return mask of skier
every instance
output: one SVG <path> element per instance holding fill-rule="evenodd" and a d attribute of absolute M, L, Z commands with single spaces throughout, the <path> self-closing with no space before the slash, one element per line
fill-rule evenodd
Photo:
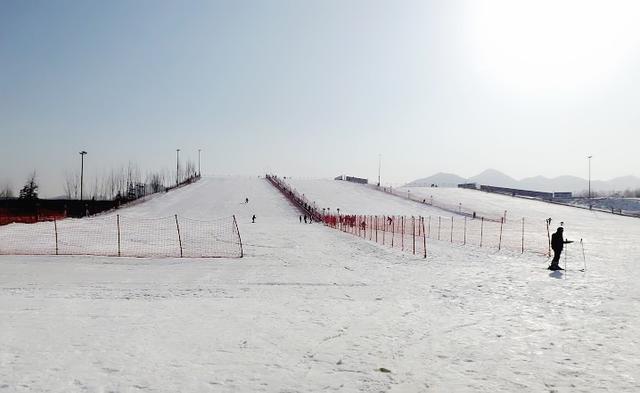
<path fill-rule="evenodd" d="M 299 218 L 300 223 L 302 223 L 302 215 L 300 215 Z"/>
<path fill-rule="evenodd" d="M 557 232 L 552 235 L 551 240 L 551 244 L 554 254 L 551 264 L 548 268 L 550 270 L 564 270 L 559 265 L 560 257 L 564 247 L 564 244 L 568 244 L 574 242 L 572 241 L 563 239 L 563 227 L 558 227 Z"/>
<path fill-rule="evenodd" d="M 255 223 L 256 216 L 255 213 L 252 217 L 252 223 Z"/>
<path fill-rule="evenodd" d="M 249 199 L 247 198 L 245 198 L 245 203 L 248 204 L 249 203 Z"/>
<path fill-rule="evenodd" d="M 307 217 L 308 216 L 304 215 L 304 223 L 307 223 Z"/>

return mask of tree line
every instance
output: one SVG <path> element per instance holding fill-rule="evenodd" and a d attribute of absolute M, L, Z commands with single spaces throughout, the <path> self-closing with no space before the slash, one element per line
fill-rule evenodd
<path fill-rule="evenodd" d="M 180 183 L 191 182 L 200 175 L 193 161 L 187 160 L 183 167 L 178 171 L 163 170 L 159 171 L 148 171 L 144 174 L 137 164 L 131 162 L 126 166 L 111 170 L 104 174 L 89 179 L 85 176 L 82 189 L 83 199 L 88 200 L 133 200 L 152 193 L 161 192 Z M 80 199 L 80 184 L 81 180 L 80 171 L 75 172 L 67 172 L 64 177 L 63 184 L 64 198 L 69 199 Z M 32 171 L 27 178 L 23 186 L 18 192 L 18 198 L 30 200 L 37 199 L 39 186 L 36 171 Z M 8 182 L 0 186 L 0 199 L 9 199 L 16 198 L 13 188 Z"/>

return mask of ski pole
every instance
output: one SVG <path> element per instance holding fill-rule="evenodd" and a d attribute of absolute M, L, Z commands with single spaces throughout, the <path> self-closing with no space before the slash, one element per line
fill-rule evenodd
<path fill-rule="evenodd" d="M 584 266 L 584 270 L 586 273 L 586 259 L 584 249 L 584 248 L 583 240 L 582 237 L 580 241 L 582 250 Z"/>
<path fill-rule="evenodd" d="M 565 276 L 566 278 L 567 266 L 567 261 L 568 247 L 568 243 L 566 244 L 565 253 Z"/>

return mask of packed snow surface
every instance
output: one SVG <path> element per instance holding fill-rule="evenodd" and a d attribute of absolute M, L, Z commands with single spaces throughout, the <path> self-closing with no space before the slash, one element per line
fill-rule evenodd
<path fill-rule="evenodd" d="M 127 214 L 143 217 L 177 214 L 206 219 L 236 214 L 245 247 L 244 259 L 138 259 L 95 257 L 0 257 L 0 391 L 15 392 L 176 392 L 292 392 L 331 391 L 360 392 L 635 392 L 640 391 L 640 313 L 639 220 L 506 197 L 500 202 L 481 193 L 467 194 L 463 202 L 512 214 L 565 221 L 568 237 L 579 236 L 590 239 L 586 245 L 587 269 L 584 273 L 581 252 L 571 245 L 565 274 L 544 270 L 549 261 L 537 254 L 521 254 L 431 241 L 427 261 L 317 224 L 300 224 L 298 212 L 263 178 L 209 178 L 127 209 Z M 428 207 L 360 186 L 308 181 L 294 185 L 320 204 L 374 214 L 418 214 Z M 439 195 L 456 203 L 455 195 Z"/>

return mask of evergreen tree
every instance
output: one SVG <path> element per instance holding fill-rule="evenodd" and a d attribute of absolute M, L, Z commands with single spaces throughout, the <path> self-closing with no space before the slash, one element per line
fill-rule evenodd
<path fill-rule="evenodd" d="M 19 199 L 32 200 L 38 199 L 38 195 L 37 191 L 39 187 L 35 180 L 36 176 L 35 170 L 30 176 L 27 181 L 23 188 L 20 190 Z"/>

